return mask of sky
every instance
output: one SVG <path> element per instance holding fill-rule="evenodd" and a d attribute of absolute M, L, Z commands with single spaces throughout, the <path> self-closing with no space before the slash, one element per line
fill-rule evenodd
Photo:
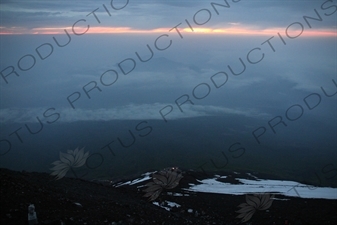
<path fill-rule="evenodd" d="M 88 33 L 153 32 L 161 32 L 171 28 L 182 22 L 186 19 L 193 24 L 193 18 L 200 24 L 207 20 L 210 12 L 212 21 L 213 22 L 201 27 L 195 27 L 208 31 L 222 32 L 221 30 L 228 29 L 233 32 L 237 30 L 248 32 L 266 30 L 272 30 L 289 25 L 291 21 L 294 22 L 307 13 L 312 13 L 314 9 L 320 10 L 327 14 L 333 14 L 332 18 L 334 17 L 335 6 L 333 1 L 289 1 L 285 2 L 276 0 L 270 1 L 186 1 L 166 1 L 162 0 L 158 1 L 151 0 L 143 1 L 130 1 L 126 0 L 116 1 L 81 1 L 82 5 L 77 1 L 6 1 L 1 1 L 1 34 L 39 34 L 62 33 L 64 28 L 71 28 L 76 21 L 85 19 L 77 25 L 84 27 L 89 23 L 91 27 Z M 334 35 L 335 21 L 332 19 L 330 21 L 320 25 L 316 30 L 325 31 L 330 35 Z M 226 5 L 233 9 L 227 11 Z M 219 10 L 216 12 L 213 7 Z"/>
<path fill-rule="evenodd" d="M 218 118 L 230 124 L 221 131 L 225 137 L 240 137 L 252 145 L 257 145 L 257 139 L 272 149 L 279 142 L 304 150 L 307 145 L 324 146 L 325 156 L 329 159 L 336 159 L 336 154 L 331 155 L 332 149 L 337 146 L 336 98 L 337 80 L 337 39 L 337 1 L 243 1 L 163 1 L 125 1 L 30 1 L 0 0 L 0 51 L 0 83 L 1 163 L 4 167 L 37 170 L 33 163 L 18 167 L 16 159 L 25 157 L 34 146 L 29 142 L 39 143 L 39 148 L 46 149 L 51 141 L 58 144 L 51 155 L 57 160 L 58 152 L 82 146 L 93 146 L 89 138 L 65 143 L 59 135 L 63 132 L 53 127 L 79 122 L 135 121 L 133 126 L 126 122 L 110 129 L 114 137 L 102 139 L 102 146 L 123 135 L 142 121 L 160 121 L 163 127 L 171 122 L 179 119 Z M 43 154 L 38 156 L 46 171 L 52 160 Z M 27 127 L 38 129 L 38 119 L 44 124 L 43 129 L 32 135 Z M 208 132 L 219 129 L 216 125 L 205 128 Z M 72 137 L 81 137 L 85 131 L 78 131 Z M 155 125 L 150 137 L 163 128 L 156 129 Z M 174 136 L 180 131 L 170 129 Z M 192 130 L 203 136 L 203 131 Z M 281 115 L 284 122 L 277 121 Z M 146 144 L 152 140 L 142 139 Z M 245 66 L 244 70 L 240 58 Z"/>

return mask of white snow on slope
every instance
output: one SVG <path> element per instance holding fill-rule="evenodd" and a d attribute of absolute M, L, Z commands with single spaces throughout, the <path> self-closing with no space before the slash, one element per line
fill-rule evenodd
<path fill-rule="evenodd" d="M 114 186 L 117 187 L 118 187 L 126 185 L 132 185 L 148 180 L 153 179 L 149 176 L 153 173 L 155 172 L 148 172 L 144 174 L 142 174 L 143 177 L 130 181 L 129 181 L 122 183 L 118 183 Z"/>
<path fill-rule="evenodd" d="M 152 204 L 156 205 L 165 209 L 168 211 L 172 210 L 171 209 L 171 208 L 176 207 L 178 208 L 182 206 L 178 204 L 177 203 L 169 201 L 166 201 L 161 204 L 158 202 L 152 202 Z"/>
<path fill-rule="evenodd" d="M 333 199 L 337 199 L 337 188 L 323 187 L 316 187 L 307 185 L 292 181 L 270 180 L 250 180 L 237 178 L 237 180 L 244 184 L 233 184 L 216 181 L 216 178 L 213 179 L 207 179 L 199 181 L 202 184 L 189 184 L 192 186 L 189 188 L 184 190 L 195 192 L 201 192 L 212 193 L 225 194 L 240 195 L 258 193 L 275 193 L 291 197 L 310 198 Z"/>
<path fill-rule="evenodd" d="M 190 184 L 190 188 L 184 188 L 183 190 L 194 192 L 215 193 L 222 194 L 243 195 L 247 194 L 264 193 L 273 193 L 291 197 L 309 198 L 322 199 L 337 199 L 337 188 L 323 187 L 317 187 L 300 183 L 295 181 L 275 180 L 260 179 L 257 177 L 249 173 L 246 174 L 257 180 L 251 180 L 239 178 L 234 178 L 242 184 L 234 184 L 217 181 L 216 179 L 224 178 L 228 177 L 226 176 L 214 175 L 214 178 L 211 178 L 202 180 L 198 180 L 202 184 Z M 134 180 L 116 184 L 115 187 L 119 187 L 125 185 L 132 185 L 143 182 L 143 181 L 152 180 L 151 175 L 155 172 L 150 172 L 144 173 L 141 177 Z M 183 194 L 174 192 L 170 192 L 167 194 L 174 196 L 188 196 L 187 192 Z M 239 174 L 241 173 L 234 172 L 234 174 Z M 139 188 L 144 186 L 144 185 L 136 187 Z"/>

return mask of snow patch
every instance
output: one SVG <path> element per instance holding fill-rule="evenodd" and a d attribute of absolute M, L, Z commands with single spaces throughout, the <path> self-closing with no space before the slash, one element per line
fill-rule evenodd
<path fill-rule="evenodd" d="M 118 187 L 126 185 L 133 185 L 141 182 L 146 181 L 151 179 L 150 175 L 155 172 L 157 172 L 156 171 L 152 172 L 148 172 L 141 175 L 144 177 L 140 178 L 130 181 L 128 181 L 123 183 L 119 183 L 114 186 L 117 187 Z"/>
<path fill-rule="evenodd" d="M 168 201 L 166 201 L 161 203 L 157 202 L 152 202 L 153 204 L 165 209 L 165 210 L 169 211 L 174 207 L 180 207 L 182 206 L 174 202 Z"/>
<path fill-rule="evenodd" d="M 308 198 L 331 199 L 337 199 L 337 188 L 321 187 L 315 187 L 299 183 L 299 182 L 279 180 L 250 180 L 237 178 L 236 180 L 240 181 L 243 184 L 233 184 L 216 181 L 217 177 L 212 179 L 206 179 L 199 181 L 202 184 L 190 184 L 190 188 L 184 190 L 195 192 L 201 192 L 212 193 L 225 194 L 240 195 L 258 193 L 274 193 L 292 197 Z"/>

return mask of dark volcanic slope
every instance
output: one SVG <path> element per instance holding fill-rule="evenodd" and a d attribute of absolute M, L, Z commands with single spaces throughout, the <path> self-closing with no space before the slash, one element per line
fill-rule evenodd
<path fill-rule="evenodd" d="M 30 203 L 35 205 L 39 224 L 89 224 L 166 224 L 237 224 L 241 221 L 236 220 L 238 205 L 245 202 L 245 197 L 228 195 L 199 193 L 188 193 L 180 188 L 187 187 L 188 183 L 197 182 L 195 178 L 201 176 L 195 172 L 186 171 L 179 187 L 169 191 L 185 194 L 189 196 L 173 196 L 165 192 L 159 197 L 159 201 L 170 201 L 180 204 L 180 208 L 172 208 L 170 212 L 149 202 L 143 196 L 143 192 L 136 187 L 148 182 L 148 181 L 131 186 L 122 186 L 118 188 L 107 185 L 77 179 L 65 178 L 57 181 L 47 173 L 32 173 L 11 171 L 6 169 L 0 169 L 1 187 L 0 191 L 1 197 L 1 225 L 20 224 L 27 224 L 27 208 Z M 337 224 L 336 208 L 337 200 L 305 199 L 287 197 L 287 201 L 274 200 L 272 206 L 266 211 L 257 211 L 247 224 L 285 224 L 287 219 L 290 224 Z M 80 207 L 74 203 L 81 203 Z M 280 195 L 276 198 L 285 198 Z"/>

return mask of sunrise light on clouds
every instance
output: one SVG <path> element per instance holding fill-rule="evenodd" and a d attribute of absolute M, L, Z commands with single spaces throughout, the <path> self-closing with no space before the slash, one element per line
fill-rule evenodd
<path fill-rule="evenodd" d="M 176 28 L 182 33 L 194 33 L 198 34 L 219 35 L 243 35 L 247 36 L 252 35 L 256 36 L 273 35 L 279 32 L 281 33 L 285 33 L 285 28 L 279 27 L 270 28 L 264 29 L 253 28 L 241 26 L 234 26 L 236 27 L 222 28 L 193 28 L 193 32 L 190 28 Z M 168 28 L 144 29 L 140 29 L 129 27 L 105 27 L 103 26 L 101 27 L 80 27 L 76 28 L 76 32 L 80 33 L 91 34 L 155 34 L 168 33 L 172 28 L 166 27 Z M 29 29 L 21 27 L 14 27 L 10 28 L 2 27 L 0 29 L 0 35 L 47 35 L 64 34 L 65 28 L 69 33 L 72 31 L 72 27 L 45 27 Z M 298 35 L 305 36 L 330 37 L 333 37 L 337 35 L 336 29 L 315 29 L 309 30 L 303 29 L 303 34 L 301 30 L 289 30 L 288 33 L 290 36 L 294 36 Z"/>

